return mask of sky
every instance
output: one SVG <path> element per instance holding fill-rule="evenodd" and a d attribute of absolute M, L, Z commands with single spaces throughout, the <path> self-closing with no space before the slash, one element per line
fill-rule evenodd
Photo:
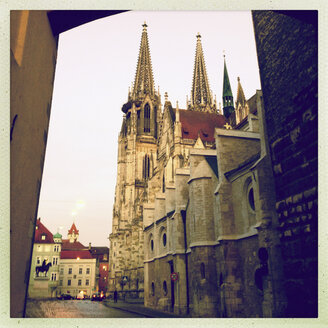
<path fill-rule="evenodd" d="M 87 246 L 91 242 L 92 246 L 109 246 L 108 238 L 112 227 L 112 209 L 115 195 L 118 135 L 121 127 L 123 115 L 121 107 L 127 101 L 128 89 L 134 81 L 140 44 L 143 22 L 147 23 L 148 36 L 155 86 L 160 92 L 163 103 L 165 91 L 173 106 L 178 100 L 180 109 L 186 108 L 186 95 L 190 99 L 196 46 L 196 35 L 200 32 L 209 83 L 218 103 L 222 101 L 223 75 L 223 54 L 224 52 L 234 98 L 237 90 L 237 77 L 239 77 L 247 100 L 260 88 L 259 74 L 253 28 L 250 12 L 240 11 L 229 12 L 209 11 L 198 12 L 184 11 L 143 12 L 142 11 L 124 13 L 101 19 L 62 33 L 59 38 L 58 53 L 46 155 L 41 190 L 38 214 L 41 220 L 52 233 L 60 232 L 66 239 L 68 230 L 74 221 L 79 231 L 79 241 Z"/>

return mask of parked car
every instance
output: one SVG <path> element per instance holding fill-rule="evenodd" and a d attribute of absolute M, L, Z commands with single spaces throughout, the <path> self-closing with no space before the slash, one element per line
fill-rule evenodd
<path fill-rule="evenodd" d="M 95 292 L 97 293 L 93 293 L 91 297 L 91 301 L 101 301 L 106 298 L 104 294 L 103 293 Z"/>
<path fill-rule="evenodd" d="M 73 299 L 73 296 L 69 294 L 62 294 L 56 298 L 58 299 L 65 300 L 69 300 Z"/>

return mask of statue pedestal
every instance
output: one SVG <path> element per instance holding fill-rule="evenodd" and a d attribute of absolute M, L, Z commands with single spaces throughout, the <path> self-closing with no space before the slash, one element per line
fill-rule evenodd
<path fill-rule="evenodd" d="M 29 292 L 31 298 L 46 298 L 50 297 L 49 284 L 49 277 L 40 277 L 40 276 L 34 278 L 34 282 L 33 286 L 30 290 L 30 294 Z"/>

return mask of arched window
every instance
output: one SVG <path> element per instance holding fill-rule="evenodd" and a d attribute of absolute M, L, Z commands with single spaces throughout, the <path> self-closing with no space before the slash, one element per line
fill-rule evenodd
<path fill-rule="evenodd" d="M 249 205 L 253 211 L 255 211 L 255 207 L 254 194 L 254 189 L 251 187 L 248 192 L 248 201 Z"/>
<path fill-rule="evenodd" d="M 155 287 L 154 282 L 152 282 L 151 287 L 151 295 L 154 296 L 155 294 Z"/>
<path fill-rule="evenodd" d="M 146 104 L 144 108 L 144 132 L 150 132 L 150 108 L 149 104 Z"/>
<path fill-rule="evenodd" d="M 166 280 L 165 282 L 164 280 L 163 285 L 163 291 L 165 296 L 166 296 L 168 292 Z"/>
<path fill-rule="evenodd" d="M 148 154 L 146 154 L 143 160 L 143 177 L 144 179 L 148 179 L 150 175 L 150 160 Z"/>
<path fill-rule="evenodd" d="M 164 194 L 165 190 L 165 174 L 163 174 L 163 178 L 162 187 L 162 191 Z"/>
<path fill-rule="evenodd" d="M 246 180 L 245 182 L 243 202 L 244 202 L 244 206 L 246 216 L 245 219 L 245 231 L 249 230 L 255 223 L 256 225 L 256 185 L 253 180 L 251 176 L 249 176 Z"/>
<path fill-rule="evenodd" d="M 165 248 L 167 241 L 166 232 L 165 234 L 164 232 L 162 237 L 163 245 Z"/>

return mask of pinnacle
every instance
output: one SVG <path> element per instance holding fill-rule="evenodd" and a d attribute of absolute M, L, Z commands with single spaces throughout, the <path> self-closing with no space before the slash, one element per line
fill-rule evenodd
<path fill-rule="evenodd" d="M 194 76 L 193 74 L 191 97 L 191 103 L 194 110 L 198 110 L 203 111 L 207 106 L 213 111 L 213 106 L 211 94 L 207 76 L 206 67 L 202 47 L 201 40 L 201 36 L 199 32 L 196 36 L 197 38 L 197 42 L 195 55 Z"/>

